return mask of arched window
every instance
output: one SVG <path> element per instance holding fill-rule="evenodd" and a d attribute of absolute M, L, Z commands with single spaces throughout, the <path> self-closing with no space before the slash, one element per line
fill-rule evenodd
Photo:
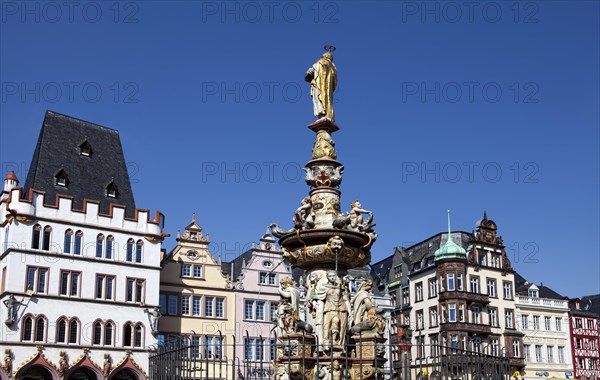
<path fill-rule="evenodd" d="M 113 246 L 114 242 L 114 237 L 111 235 L 110 235 L 106 238 L 105 255 L 105 259 L 112 259 Z"/>
<path fill-rule="evenodd" d="M 97 235 L 96 246 L 96 258 L 102 258 L 103 254 L 103 250 L 104 236 L 103 234 L 99 234 Z"/>
<path fill-rule="evenodd" d="M 68 229 L 65 231 L 63 252 L 69 254 L 67 253 L 71 253 L 71 248 L 73 231 L 70 229 Z"/>
<path fill-rule="evenodd" d="M 104 345 L 111 346 L 113 343 L 113 335 L 114 327 L 113 323 L 109 321 L 110 322 L 107 322 L 105 326 L 104 339 Z"/>
<path fill-rule="evenodd" d="M 138 324 L 138 325 L 135 326 L 134 337 L 134 347 L 142 347 L 142 334 L 143 330 L 142 326 Z"/>
<path fill-rule="evenodd" d="M 52 228 L 49 226 L 44 227 L 43 236 L 42 248 L 43 250 L 48 251 L 50 250 L 50 243 Z"/>
<path fill-rule="evenodd" d="M 33 335 L 33 318 L 30 316 L 28 316 L 23 319 L 23 331 L 22 340 L 25 341 L 32 341 Z"/>
<path fill-rule="evenodd" d="M 136 254 L 135 259 L 136 263 L 141 263 L 142 261 L 142 252 L 143 242 L 142 240 L 138 240 L 136 246 Z"/>
<path fill-rule="evenodd" d="M 74 344 L 78 343 L 79 329 L 78 330 L 79 324 L 77 319 L 72 319 L 69 324 L 69 343 L 73 343 Z"/>
<path fill-rule="evenodd" d="M 74 254 L 79 255 L 81 255 L 81 251 L 83 242 L 83 232 L 81 231 L 77 231 L 75 235 L 74 248 Z"/>
<path fill-rule="evenodd" d="M 102 344 L 101 343 L 102 335 L 102 325 L 100 321 L 96 321 L 94 324 L 93 340 L 93 344 L 98 345 Z"/>
<path fill-rule="evenodd" d="M 132 344 L 132 328 L 131 324 L 127 323 L 124 327 L 123 340 L 123 346 L 128 347 L 130 347 Z"/>
<path fill-rule="evenodd" d="M 40 240 L 42 227 L 38 224 L 37 224 L 33 226 L 32 242 L 31 247 L 33 249 L 39 249 L 40 247 Z"/>
<path fill-rule="evenodd" d="M 45 328 L 46 322 L 44 317 L 42 316 L 41 316 L 36 319 L 35 334 L 35 341 L 37 342 L 41 342 L 45 341 Z"/>
<path fill-rule="evenodd" d="M 133 253 L 134 241 L 131 237 L 127 242 L 126 253 L 126 261 L 131 262 L 133 261 Z"/>
<path fill-rule="evenodd" d="M 59 343 L 66 343 L 66 337 L 67 323 L 65 319 L 61 318 L 58 322 L 57 327 L 57 331 L 56 342 Z"/>

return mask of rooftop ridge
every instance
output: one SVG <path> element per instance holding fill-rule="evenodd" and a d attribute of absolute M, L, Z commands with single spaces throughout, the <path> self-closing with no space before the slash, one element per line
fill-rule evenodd
<path fill-rule="evenodd" d="M 44 123 L 46 122 L 46 118 L 50 115 L 55 115 L 61 117 L 68 118 L 68 119 L 80 122 L 85 123 L 92 126 L 97 127 L 108 130 L 109 131 L 116 132 L 114 133 L 119 134 L 118 130 L 113 128 L 107 127 L 103 125 L 92 122 L 79 118 L 64 114 L 55 111 L 49 110 L 47 110 L 44 119 Z"/>
<path fill-rule="evenodd" d="M 407 251 L 436 237 L 441 236 L 445 234 L 448 234 L 448 231 L 444 231 L 434 234 L 429 237 L 411 245 L 407 247 L 397 246 L 394 247 L 394 249 L 400 249 L 406 251 Z M 450 231 L 453 233 L 459 233 L 467 235 L 474 238 L 474 233 L 461 230 Z"/>

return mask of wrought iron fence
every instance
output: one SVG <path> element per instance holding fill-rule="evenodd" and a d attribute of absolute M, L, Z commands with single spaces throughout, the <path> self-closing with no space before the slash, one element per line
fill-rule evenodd
<path fill-rule="evenodd" d="M 489 355 L 478 352 L 460 349 L 455 347 L 449 347 L 434 345 L 421 345 L 417 349 L 417 357 L 412 360 L 410 364 L 410 378 L 418 380 L 509 380 L 515 369 L 511 367 L 510 358 L 498 356 Z M 421 353 L 428 352 L 428 356 L 418 354 L 419 349 Z"/>
<path fill-rule="evenodd" d="M 293 372 L 293 366 L 315 369 L 309 375 L 300 378 L 313 380 L 335 380 L 336 378 L 358 380 L 510 380 L 513 370 L 510 365 L 509 358 L 482 354 L 477 352 L 435 345 L 421 345 L 416 354 L 414 345 L 412 358 L 408 351 L 399 359 L 400 367 L 389 359 L 394 348 L 388 343 L 383 344 L 364 341 L 360 339 L 347 343 L 345 355 L 336 357 L 303 335 L 300 340 L 268 338 L 252 338 L 247 336 L 237 341 L 235 336 L 220 336 L 218 340 L 220 347 L 213 346 L 209 348 L 188 336 L 172 337 L 149 349 L 149 380 L 278 380 L 299 378 L 287 375 Z M 361 369 L 351 374 L 350 368 Z M 333 374 L 334 367 L 338 371 L 337 376 Z M 364 355 L 365 351 L 373 355 Z M 376 369 L 370 372 L 366 368 Z"/>

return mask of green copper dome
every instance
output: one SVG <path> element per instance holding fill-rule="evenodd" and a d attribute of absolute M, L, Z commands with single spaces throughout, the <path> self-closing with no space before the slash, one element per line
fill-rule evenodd
<path fill-rule="evenodd" d="M 450 210 L 448 210 L 448 236 L 447 240 L 444 245 L 434 252 L 436 261 L 448 259 L 466 259 L 466 252 L 464 248 L 457 244 L 452 240 L 450 225 Z"/>

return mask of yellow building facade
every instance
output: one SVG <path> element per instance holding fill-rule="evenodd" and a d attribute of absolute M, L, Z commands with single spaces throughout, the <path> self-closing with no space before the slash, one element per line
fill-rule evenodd
<path fill-rule="evenodd" d="M 228 276 L 222 274 L 220 260 L 216 260 L 209 252 L 209 239 L 202 234 L 202 229 L 197 223 L 194 215 L 191 222 L 184 230 L 183 234 L 178 233 L 176 246 L 162 261 L 160 288 L 160 309 L 161 317 L 159 321 L 158 345 L 176 343 L 187 351 L 182 355 L 194 363 L 190 367 L 195 376 L 214 378 L 231 378 L 232 362 L 234 356 L 233 337 L 235 330 L 235 297 L 232 284 Z"/>

